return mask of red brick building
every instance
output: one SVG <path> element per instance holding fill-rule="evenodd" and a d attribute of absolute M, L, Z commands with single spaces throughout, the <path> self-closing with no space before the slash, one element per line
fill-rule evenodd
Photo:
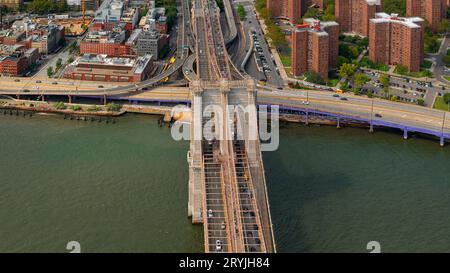
<path fill-rule="evenodd" d="M 271 16 L 277 18 L 281 18 L 289 20 L 293 24 L 299 23 L 300 18 L 305 14 L 309 6 L 315 4 L 319 7 L 323 9 L 323 0 L 267 0 L 266 5 L 267 9 L 271 12 Z"/>
<path fill-rule="evenodd" d="M 389 15 L 385 13 L 377 13 L 376 18 L 370 20 L 369 49 L 369 57 L 372 61 L 390 65 L 396 65 L 400 64 L 406 66 L 410 71 L 415 72 L 420 71 L 420 67 L 423 57 L 423 50 L 424 20 L 418 17 L 401 18 L 396 15 Z"/>
<path fill-rule="evenodd" d="M 300 76 L 309 71 L 319 74 L 321 78 L 325 80 L 328 79 L 328 73 L 330 69 L 336 67 L 338 54 L 339 26 L 336 22 L 323 22 L 313 19 L 305 19 L 305 24 L 297 26 L 295 30 L 292 33 L 291 67 L 294 76 Z"/>
<path fill-rule="evenodd" d="M 4 56 L 0 57 L 0 74 L 7 76 L 20 76 L 26 70 L 28 66 L 28 62 L 27 58 L 22 54 L 24 53 L 16 53 L 8 56 Z"/>
<path fill-rule="evenodd" d="M 109 56 L 119 57 L 122 56 L 132 56 L 133 54 L 131 47 L 131 46 L 125 44 L 109 43 L 82 42 L 80 44 L 80 54 L 105 54 Z"/>
<path fill-rule="evenodd" d="M 447 4 L 448 6 L 447 0 L 406 0 L 406 16 L 418 16 L 424 18 L 428 22 L 430 26 L 433 31 L 437 31 L 439 24 L 442 19 L 446 18 L 447 12 Z"/>
<path fill-rule="evenodd" d="M 381 0 L 335 0 L 335 11 L 336 21 L 339 23 L 341 32 L 352 32 L 366 36 L 369 34 L 369 20 L 375 17 L 376 12 L 381 12 Z"/>
<path fill-rule="evenodd" d="M 110 58 L 105 55 L 92 55 L 86 54 L 75 61 L 66 68 L 64 76 L 66 78 L 77 80 L 79 80 L 113 82 L 139 82 L 148 78 L 153 68 L 153 57 L 150 55 L 146 55 L 142 57 L 134 58 Z"/>
<path fill-rule="evenodd" d="M 126 44 L 125 43 L 127 36 L 127 30 L 121 30 L 119 31 L 96 31 L 89 32 L 87 36 L 82 41 L 80 44 L 80 54 L 93 54 L 98 55 L 103 54 L 114 57 L 122 57 L 133 56 L 134 54 L 130 45 Z"/>

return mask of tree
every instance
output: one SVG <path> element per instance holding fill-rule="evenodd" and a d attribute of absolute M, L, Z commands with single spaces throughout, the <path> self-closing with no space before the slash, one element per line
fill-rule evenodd
<path fill-rule="evenodd" d="M 82 107 L 78 105 L 74 105 L 70 106 L 70 109 L 73 111 L 78 111 L 82 110 Z"/>
<path fill-rule="evenodd" d="M 51 0 L 33 0 L 32 2 L 27 5 L 27 11 L 30 13 L 44 14 L 53 12 L 57 10 L 57 8 L 55 2 Z"/>
<path fill-rule="evenodd" d="M 445 103 L 446 104 L 450 104 L 450 93 L 446 93 L 443 95 L 443 99 Z"/>
<path fill-rule="evenodd" d="M 314 72 L 310 71 L 309 71 L 304 74 L 306 81 L 313 83 L 320 84 L 322 85 L 326 83 L 325 82 L 321 77 L 320 75 Z"/>
<path fill-rule="evenodd" d="M 408 68 L 405 66 L 400 64 L 396 66 L 395 71 L 395 72 L 399 74 L 404 75 L 408 73 Z"/>
<path fill-rule="evenodd" d="M 341 77 L 351 77 L 355 74 L 356 70 L 356 68 L 353 64 L 347 63 L 345 63 L 341 65 L 338 71 Z"/>
<path fill-rule="evenodd" d="M 74 58 L 73 57 L 69 57 L 67 61 L 68 64 L 69 62 L 69 64 L 73 62 L 74 62 Z"/>
<path fill-rule="evenodd" d="M 357 58 L 359 54 L 358 50 L 356 46 L 350 45 L 344 43 L 340 43 L 339 46 L 339 56 L 342 56 L 348 59 L 353 59 Z"/>
<path fill-rule="evenodd" d="M 417 102 L 418 105 L 423 106 L 425 105 L 425 103 L 424 99 L 418 99 Z"/>
<path fill-rule="evenodd" d="M 57 3 L 55 7 L 57 11 L 62 13 L 63 12 L 69 11 L 68 10 L 69 8 L 65 0 L 59 0 L 59 2 Z"/>
<path fill-rule="evenodd" d="M 325 4 L 325 9 L 324 14 L 321 19 L 323 21 L 334 21 L 336 20 L 335 13 L 335 7 L 334 3 L 330 2 L 332 3 Z"/>
<path fill-rule="evenodd" d="M 246 14 L 246 12 L 244 6 L 241 4 L 239 4 L 237 8 L 237 13 L 241 21 L 245 20 Z"/>
<path fill-rule="evenodd" d="M 389 76 L 383 75 L 381 75 L 380 80 L 380 82 L 383 86 L 383 92 L 385 93 L 385 97 L 388 97 L 389 93 L 389 90 L 390 80 Z"/>
<path fill-rule="evenodd" d="M 113 103 L 109 103 L 108 105 L 107 103 L 107 107 L 106 105 L 108 111 L 113 112 L 119 112 L 122 107 L 121 105 Z"/>
<path fill-rule="evenodd" d="M 51 66 L 47 68 L 47 76 L 50 77 L 53 75 L 54 71 L 53 72 L 53 67 Z"/>
<path fill-rule="evenodd" d="M 60 70 L 59 69 L 62 65 L 62 59 L 60 58 L 58 58 L 56 64 L 56 70 Z"/>
<path fill-rule="evenodd" d="M 354 77 L 354 88 L 359 89 L 365 85 L 370 79 L 366 74 L 362 73 L 356 73 Z"/>
<path fill-rule="evenodd" d="M 442 60 L 445 64 L 446 66 L 450 66 L 450 55 L 445 55 L 442 59 Z"/>
<path fill-rule="evenodd" d="M 67 108 L 66 107 L 64 103 L 62 102 L 56 102 L 58 103 L 54 103 L 54 105 L 53 105 L 55 109 L 59 110 L 63 110 Z"/>
<path fill-rule="evenodd" d="M 450 32 L 450 21 L 448 19 L 444 19 L 439 23 L 438 28 L 438 32 L 444 34 L 448 32 L 449 30 Z"/>
<path fill-rule="evenodd" d="M 313 7 L 310 7 L 306 10 L 308 11 L 304 14 L 303 18 L 316 18 L 318 16 L 319 10 L 317 8 Z"/>
<path fill-rule="evenodd" d="M 395 13 L 400 14 L 398 15 L 405 16 L 406 14 L 406 1 L 404 0 L 382 0 L 382 5 L 384 12 L 389 13 L 387 14 Z"/>
<path fill-rule="evenodd" d="M 350 61 L 346 58 L 343 56 L 338 56 L 337 62 L 338 62 L 337 68 L 338 67 L 339 67 L 343 65 L 345 63 L 349 63 Z"/>
<path fill-rule="evenodd" d="M 433 74 L 430 70 L 426 69 L 422 71 L 422 76 L 425 77 L 433 77 Z"/>

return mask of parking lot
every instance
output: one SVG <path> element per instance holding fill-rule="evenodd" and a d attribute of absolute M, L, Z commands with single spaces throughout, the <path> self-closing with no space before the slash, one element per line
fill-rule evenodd
<path fill-rule="evenodd" d="M 398 100 L 406 102 L 417 103 L 418 99 L 423 99 L 426 106 L 432 106 L 435 96 L 443 94 L 444 92 L 448 92 L 445 87 L 439 86 L 434 86 L 431 81 L 425 81 L 415 80 L 404 77 L 394 77 L 390 76 L 390 86 L 389 95 L 396 96 Z M 384 86 L 380 82 L 381 73 L 373 71 L 363 71 L 371 80 L 362 87 L 362 92 L 366 93 L 370 90 L 376 97 L 384 97 L 385 95 L 383 90 Z"/>

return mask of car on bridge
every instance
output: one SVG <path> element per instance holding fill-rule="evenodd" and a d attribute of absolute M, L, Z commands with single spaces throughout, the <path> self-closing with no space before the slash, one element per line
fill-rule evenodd
<path fill-rule="evenodd" d="M 221 251 L 222 249 L 222 244 L 220 240 L 216 240 L 216 251 Z"/>

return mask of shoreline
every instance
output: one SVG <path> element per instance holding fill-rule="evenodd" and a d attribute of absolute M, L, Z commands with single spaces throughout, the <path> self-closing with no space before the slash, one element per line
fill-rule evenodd
<path fill-rule="evenodd" d="M 75 111 L 70 109 L 58 110 L 53 107 L 49 102 L 44 102 L 24 100 L 15 100 L 16 104 L 14 105 L 4 103 L 0 105 L 0 111 L 24 111 L 23 116 L 27 112 L 39 114 L 52 114 L 66 116 L 71 116 L 79 118 L 94 117 L 119 117 L 128 113 L 135 114 L 153 115 L 160 116 L 163 123 L 170 123 L 174 121 L 174 119 L 171 115 L 172 107 L 168 106 L 135 105 L 123 104 L 121 110 L 118 112 L 102 111 L 91 112 L 87 111 Z M 302 124 L 306 125 L 327 126 L 333 126 L 339 129 L 343 127 L 366 129 L 369 129 L 369 133 L 373 133 L 369 124 L 348 120 L 342 120 L 337 122 L 336 118 L 323 116 L 309 116 L 308 118 L 304 115 L 280 114 L 279 118 L 280 122 Z M 424 134 L 419 132 L 411 132 L 411 135 L 418 136 L 424 139 L 433 140 L 439 140 L 439 138 L 433 135 Z M 398 134 L 402 132 L 393 128 L 382 126 L 376 126 L 376 129 Z M 82 104 L 71 104 L 67 103 L 67 105 L 76 105 L 86 107 L 104 107 L 104 105 Z M 26 103 L 33 105 L 34 106 L 27 106 Z M 40 105 L 40 107 L 36 107 L 35 105 Z"/>

